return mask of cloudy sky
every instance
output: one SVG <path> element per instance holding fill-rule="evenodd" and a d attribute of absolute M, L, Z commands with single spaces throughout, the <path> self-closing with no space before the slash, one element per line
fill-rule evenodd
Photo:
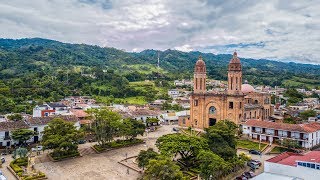
<path fill-rule="evenodd" d="M 131 51 L 140 51 L 144 49 L 175 49 L 183 51 L 199 50 L 203 52 L 222 53 L 231 53 L 236 49 L 241 57 L 277 59 L 283 61 L 291 61 L 320 64 L 320 0 L 260 0 L 231 0 L 118 0 L 0 0 L 0 38 L 14 38 L 37 37 L 53 39 L 65 42 L 93 44 L 103 46 L 114 47 Z"/>

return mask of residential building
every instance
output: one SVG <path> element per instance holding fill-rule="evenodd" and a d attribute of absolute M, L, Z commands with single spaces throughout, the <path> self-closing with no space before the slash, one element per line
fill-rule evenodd
<path fill-rule="evenodd" d="M 38 105 L 34 108 L 33 109 L 33 117 L 44 117 L 58 115 L 70 115 L 70 107 L 67 106 L 62 103 L 47 103 L 42 105 Z"/>
<path fill-rule="evenodd" d="M 295 177 L 291 179 L 295 179 L 318 180 L 320 176 L 320 151 L 311 151 L 305 154 L 300 154 L 288 152 L 285 152 L 279 155 L 265 161 L 264 164 L 264 173 L 268 173 L 270 174 L 291 177 Z M 262 174 L 254 178 L 254 179 L 258 180 L 263 178 L 258 177 L 260 176 L 265 176 Z"/>
<path fill-rule="evenodd" d="M 16 143 L 12 140 L 11 135 L 12 131 L 23 128 L 26 129 L 30 128 L 29 127 L 24 121 L 11 121 L 8 120 L 0 122 L 0 148 L 6 147 L 10 147 L 12 145 Z"/>
<path fill-rule="evenodd" d="M 280 142 L 286 139 L 296 140 L 301 147 L 307 148 L 311 148 L 319 144 L 320 144 L 320 123 L 315 123 L 317 122 L 312 123 L 302 124 L 292 124 L 280 123 L 256 120 L 249 120 L 241 124 L 243 134 L 253 139 L 261 141 L 270 142 L 268 143 Z"/>
<path fill-rule="evenodd" d="M 170 89 L 169 91 L 168 89 L 168 94 L 171 98 L 175 99 L 175 98 L 179 97 L 180 93 L 178 89 Z"/>

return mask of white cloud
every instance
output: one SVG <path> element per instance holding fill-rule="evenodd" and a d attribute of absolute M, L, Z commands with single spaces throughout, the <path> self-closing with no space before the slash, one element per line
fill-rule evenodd
<path fill-rule="evenodd" d="M 296 61 L 310 63 L 320 63 L 320 10 L 320 4 L 311 0 L 290 0 L 250 1 L 240 0 L 236 1 L 228 0 L 151 0 L 147 1 L 143 0 L 44 0 L 25 1 L 21 0 L 11 0 L 9 1 L 0 1 L 0 37 L 5 38 L 39 37 L 59 40 L 65 42 L 95 44 L 103 46 L 110 46 L 129 51 L 140 51 L 144 49 L 165 49 L 172 48 L 184 51 L 198 50 L 206 52 L 223 53 L 231 53 L 234 49 L 238 49 L 240 57 L 267 58 Z M 257 46 L 261 41 L 263 45 Z"/>
<path fill-rule="evenodd" d="M 185 52 L 189 52 L 194 50 L 190 45 L 186 44 L 186 45 L 175 47 L 173 48 L 176 50 L 182 51 Z"/>

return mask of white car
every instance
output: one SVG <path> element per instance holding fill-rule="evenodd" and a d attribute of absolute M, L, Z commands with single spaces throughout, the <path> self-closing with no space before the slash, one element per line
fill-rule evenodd
<path fill-rule="evenodd" d="M 35 146 L 37 147 L 30 149 L 33 151 L 39 151 L 43 150 L 43 146 Z"/>
<path fill-rule="evenodd" d="M 7 180 L 7 178 L 3 175 L 2 171 L 0 171 L 0 180 Z"/>

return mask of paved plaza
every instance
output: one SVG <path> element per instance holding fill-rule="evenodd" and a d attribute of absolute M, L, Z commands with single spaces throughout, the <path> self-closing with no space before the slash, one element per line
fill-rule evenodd
<path fill-rule="evenodd" d="M 176 126 L 170 125 L 165 125 L 160 128 L 155 132 L 150 132 L 147 136 L 141 137 L 146 139 L 147 144 L 142 144 L 130 147 L 113 150 L 105 152 L 98 154 L 88 154 L 82 157 L 67 160 L 58 162 L 47 161 L 46 158 L 41 158 L 42 163 L 40 162 L 36 164 L 36 169 L 37 169 L 43 172 L 47 175 L 49 179 L 56 180 L 75 180 L 73 179 L 82 180 L 103 180 L 101 179 L 116 180 L 120 179 L 123 180 L 130 180 L 139 178 L 142 175 L 130 169 L 128 173 L 128 168 L 118 163 L 119 161 L 124 159 L 127 153 L 128 157 L 132 156 L 136 156 L 141 150 L 145 150 L 149 147 L 155 148 L 154 144 L 157 138 L 165 134 L 173 133 L 172 128 Z M 80 146 L 79 149 L 83 148 L 87 148 L 93 144 L 87 143 Z"/>

